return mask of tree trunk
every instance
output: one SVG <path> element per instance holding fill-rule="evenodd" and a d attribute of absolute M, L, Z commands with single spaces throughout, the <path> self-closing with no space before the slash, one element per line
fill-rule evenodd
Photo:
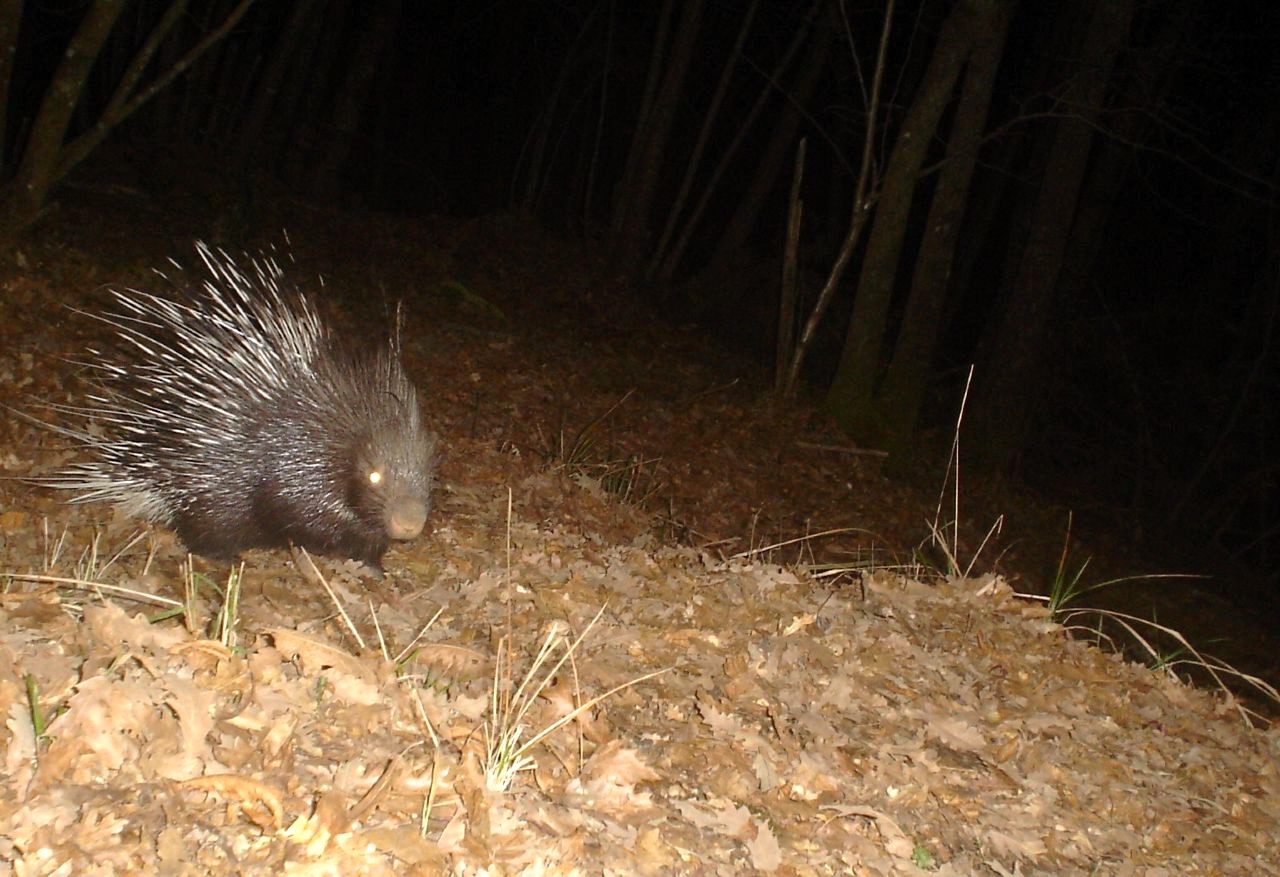
<path fill-rule="evenodd" d="M 680 263 L 693 235 L 718 188 L 720 182 L 764 107 L 804 42 L 816 15 L 825 4 L 826 0 L 814 0 L 804 17 L 802 26 L 797 27 L 790 43 L 766 78 L 766 83 L 729 144 L 722 152 L 716 166 L 705 185 L 697 203 L 683 224 L 683 228 L 674 244 L 664 255 L 658 275 L 661 282 L 669 283 L 675 275 Z"/>
<path fill-rule="evenodd" d="M 964 63 L 972 49 L 982 17 L 977 13 L 973 0 L 963 0 L 954 7 L 944 23 L 919 90 L 896 139 L 882 183 L 856 293 L 854 308 L 835 377 L 826 402 L 837 423 L 862 443 L 873 445 L 885 440 L 885 427 L 877 418 L 873 400 L 882 365 L 881 358 L 896 275 L 919 175 L 943 114 L 949 104 Z"/>
<path fill-rule="evenodd" d="M 314 167 L 311 180 L 313 186 L 317 191 L 335 190 L 340 172 L 350 157 L 361 123 L 361 111 L 375 78 L 379 62 L 390 39 L 400 15 L 401 0 L 380 0 L 373 7 L 346 69 L 346 74 L 335 99 L 331 130 L 320 158 Z"/>
<path fill-rule="evenodd" d="M 616 29 L 616 3 L 611 1 L 609 18 L 606 28 L 607 37 L 597 101 L 596 123 L 590 137 L 589 147 L 584 143 L 586 169 L 581 181 L 582 191 L 580 196 L 576 196 L 568 203 L 581 205 L 581 234 L 587 238 L 593 238 L 596 215 L 596 187 L 602 165 L 601 157 L 608 111 L 611 106 L 609 91 L 610 78 L 613 66 L 613 48 Z M 532 205 L 534 210 L 539 208 L 541 200 L 540 196 Z M 545 193 L 547 187 L 543 186 L 539 193 Z"/>
<path fill-rule="evenodd" d="M 121 78 L 112 97 L 94 125 L 64 148 L 56 170 L 55 181 L 61 179 L 99 145 L 117 125 L 147 103 L 187 70 L 194 62 L 230 32 L 255 0 L 241 0 L 216 27 L 208 32 L 172 66 L 139 90 L 139 82 L 164 39 L 185 15 L 189 0 L 175 0 L 134 56 Z"/>
<path fill-rule="evenodd" d="M 799 240 L 803 217 L 803 202 L 800 196 L 805 162 L 806 138 L 801 138 L 797 149 L 792 186 L 789 198 L 789 210 L 780 289 L 774 369 L 774 387 L 785 395 L 788 389 L 787 379 L 789 362 L 794 353 L 795 326 L 797 313 L 798 287 L 798 260 Z"/>
<path fill-rule="evenodd" d="M 3 224 L 5 233 L 17 231 L 33 221 L 47 201 L 49 190 L 56 181 L 56 172 L 72 115 L 92 69 L 116 21 L 125 9 L 126 0 L 95 0 L 82 20 L 66 50 L 41 103 L 25 145 L 21 163 L 3 198 L 7 208 Z"/>
<path fill-rule="evenodd" d="M 968 61 L 962 91 L 949 139 L 947 153 L 933 196 L 900 328 L 887 371 L 874 403 L 885 426 L 884 450 L 888 450 L 891 467 L 904 466 L 911 458 L 910 450 L 928 382 L 945 313 L 951 271 L 988 114 L 997 70 L 1004 52 L 1007 28 L 1018 0 L 997 0 L 983 10 L 972 53 Z"/>
<path fill-rule="evenodd" d="M 302 52 L 297 61 L 290 69 L 281 90 L 280 110 L 272 116 L 263 153 L 274 157 L 281 176 L 296 183 L 303 182 L 327 135 L 323 121 L 332 89 L 326 72 L 338 69 L 337 60 L 343 38 L 347 31 L 350 0 L 326 0 L 323 9 L 310 19 L 303 37 Z"/>
<path fill-rule="evenodd" d="M 615 233 L 617 225 L 630 208 L 629 200 L 633 197 L 634 182 L 640 163 L 640 157 L 647 144 L 649 117 L 652 112 L 664 68 L 674 13 L 674 0 L 664 0 L 653 39 L 644 91 L 635 116 L 633 133 L 621 174 L 612 197 L 611 235 Z"/>
<path fill-rule="evenodd" d="M 558 118 L 569 75 L 578 59 L 579 48 L 592 27 L 602 4 L 596 4 L 585 17 L 576 39 L 563 58 L 555 81 L 522 151 L 514 173 L 519 174 L 531 142 L 532 148 L 525 173 L 523 191 L 518 197 L 515 193 L 519 182 L 518 176 L 513 176 L 511 204 L 527 215 L 534 215 L 550 171 L 548 149 Z M 611 51 L 607 47 L 601 75 L 601 89 L 600 120 L 602 123 L 607 106 L 605 101 L 611 61 Z M 611 16 L 606 26 L 606 46 L 611 48 L 614 24 Z M 590 215 L 590 203 L 585 203 L 584 218 Z M 593 168 L 589 167 L 587 175 L 590 179 Z"/>
<path fill-rule="evenodd" d="M 203 140 L 211 133 L 207 127 L 213 116 L 211 101 L 216 90 L 215 81 L 225 56 L 225 51 L 221 57 L 210 55 L 195 64 L 188 79 L 187 87 L 181 90 L 182 98 L 175 117 L 175 123 L 170 130 L 170 136 Z M 217 16 L 216 4 L 206 3 L 191 11 L 187 27 L 197 30 L 211 29 Z"/>
<path fill-rule="evenodd" d="M 171 83 L 213 45 L 227 35 L 254 0 L 240 0 L 218 27 L 209 32 L 176 63 L 140 90 L 140 80 L 163 39 L 181 18 L 188 0 L 177 0 L 167 11 L 121 75 L 111 99 L 94 124 L 69 144 L 65 140 L 71 117 L 98 55 L 124 7 L 124 0 L 96 0 L 77 29 L 44 96 L 15 179 L 3 192 L 0 237 L 11 235 L 32 222 L 46 203 L 50 190 L 105 139 L 110 131 Z"/>
<path fill-rule="evenodd" d="M 17 47 L 18 34 L 23 11 L 23 0 L 7 0 L 0 3 L 0 179 L 8 169 L 7 139 L 8 112 L 10 104 L 13 68 Z"/>
<path fill-rule="evenodd" d="M 860 244 L 870 216 L 871 194 L 879 184 L 875 158 L 880 129 L 880 110 L 886 64 L 895 15 L 896 0 L 885 0 L 881 31 L 875 58 L 869 92 L 863 85 L 864 113 L 863 140 L 854 192 L 849 201 L 851 209 L 849 222 L 822 287 L 806 318 L 792 354 L 782 388 L 784 398 L 792 397 L 797 386 L 803 362 L 839 286 L 854 252 Z M 856 45 L 850 40 L 850 49 L 856 53 Z"/>
<path fill-rule="evenodd" d="M 704 0 L 686 0 L 670 53 L 664 60 L 665 72 L 658 93 L 643 125 L 637 129 L 636 136 L 642 139 L 638 148 L 633 146 L 633 163 L 627 169 L 626 178 L 629 182 L 617 201 L 622 210 L 614 216 L 614 232 L 611 243 L 612 257 L 615 268 L 625 275 L 631 275 L 644 258 L 651 210 L 664 157 L 680 100 L 688 67 L 692 58 L 704 6 Z"/>
<path fill-rule="evenodd" d="M 808 104 L 827 64 L 834 33 L 830 23 L 823 18 L 815 22 L 817 29 L 811 49 L 794 85 L 785 96 L 768 141 L 741 196 L 724 232 L 718 241 L 707 272 L 713 276 L 722 272 L 741 254 L 766 202 L 767 197 L 777 186 L 779 177 L 793 156 L 802 109 Z"/>
<path fill-rule="evenodd" d="M 264 137 L 273 117 L 283 109 L 279 100 L 280 93 L 287 76 L 306 45 L 304 38 L 312 19 L 322 17 L 317 14 L 317 5 L 322 0 L 294 0 L 294 5 L 272 51 L 265 70 L 258 82 L 247 111 L 239 125 L 232 154 L 234 164 L 241 173 L 263 155 L 262 148 Z"/>
<path fill-rule="evenodd" d="M 1059 281 L 1056 296 L 1063 301 L 1081 300 L 1091 285 L 1095 260 L 1105 240 L 1106 229 L 1114 207 L 1115 200 L 1134 164 L 1135 154 L 1155 137 L 1166 94 L 1185 56 L 1178 51 L 1193 21 L 1192 0 L 1180 0 L 1167 11 L 1160 24 L 1160 31 L 1152 43 L 1140 54 L 1144 63 L 1132 65 L 1119 88 L 1115 104 L 1125 110 L 1115 114 L 1108 126 L 1110 136 L 1098 143 L 1084 180 L 1067 248 L 1063 274 Z"/>
<path fill-rule="evenodd" d="M 1239 480 L 1243 466 L 1229 457 L 1251 445 L 1258 456 L 1257 470 L 1266 469 L 1275 455 L 1265 441 L 1230 441 L 1233 435 L 1251 429 L 1257 436 L 1276 435 L 1276 405 L 1265 401 L 1269 394 L 1267 372 L 1274 372 L 1276 334 L 1280 297 L 1275 268 L 1277 249 L 1274 235 L 1275 211 L 1264 198 L 1250 199 L 1224 189 L 1216 192 L 1217 203 L 1206 206 L 1205 215 L 1214 217 L 1200 267 L 1187 280 L 1186 288 L 1201 290 L 1186 318 L 1189 325 L 1220 325 L 1225 320 L 1236 324 L 1229 350 L 1201 381 L 1219 389 L 1205 411 L 1193 445 L 1201 450 L 1193 473 L 1179 472 L 1173 503 L 1140 510 L 1159 517 L 1161 525 L 1188 524 L 1187 518 L 1210 517 L 1205 509 L 1226 499 L 1234 508 L 1218 514 L 1227 521 L 1242 513 L 1240 495 L 1248 490 L 1233 491 L 1227 486 Z M 1276 179 L 1276 158 L 1280 153 L 1280 109 L 1272 104 L 1246 120 L 1239 120 L 1219 158 L 1230 165 L 1241 178 L 1259 181 Z M 1223 303 L 1241 300 L 1246 302 L 1237 313 Z M 1168 479 L 1168 473 L 1157 471 L 1157 476 Z"/>
<path fill-rule="evenodd" d="M 1080 75 L 1067 88 L 1066 101 L 1077 109 L 1077 115 L 1058 121 L 1033 213 L 1029 234 L 1014 274 L 1006 307 L 994 318 L 984 364 L 971 403 L 972 440 L 967 444 L 976 449 L 975 462 L 994 471 L 1007 471 L 1024 444 L 1033 421 L 1034 389 L 1043 378 L 1041 353 L 1048 339 L 1048 322 L 1053 306 L 1053 293 L 1061 275 L 1066 248 L 1094 136 L 1094 126 L 1101 109 L 1116 58 L 1127 37 L 1133 13 L 1133 0 L 1097 0 L 1081 52 Z"/>
<path fill-rule="evenodd" d="M 687 162 L 679 190 L 668 212 L 662 235 L 650 256 L 645 274 L 651 279 L 657 274 L 689 195 L 706 147 L 709 142 L 721 106 L 733 74 L 737 67 L 742 48 L 758 10 L 759 0 L 753 0 L 742 20 L 734 47 L 725 60 L 715 91 L 703 119 L 695 145 Z"/>

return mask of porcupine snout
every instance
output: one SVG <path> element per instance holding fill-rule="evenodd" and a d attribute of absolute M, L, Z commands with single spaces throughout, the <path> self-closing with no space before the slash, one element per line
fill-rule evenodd
<path fill-rule="evenodd" d="M 425 503 L 415 497 L 405 496 L 394 499 L 388 506 L 386 520 L 387 531 L 390 538 L 400 541 L 407 541 L 416 538 L 424 528 L 428 510 Z"/>

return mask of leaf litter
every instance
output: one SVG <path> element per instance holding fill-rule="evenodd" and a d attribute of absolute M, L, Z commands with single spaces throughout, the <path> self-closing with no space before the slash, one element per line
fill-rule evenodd
<path fill-rule="evenodd" d="M 445 526 L 346 607 L 364 641 L 418 645 L 400 664 L 354 642 L 323 593 L 272 554 L 253 554 L 246 566 L 242 650 L 229 650 L 193 635 L 176 619 L 153 624 L 133 603 L 12 582 L 0 601 L 0 710 L 5 718 L 0 837 L 4 873 L 239 873 L 670 874 L 888 874 L 916 872 L 923 854 L 937 873 L 1275 874 L 1280 837 L 1279 734 L 1244 724 L 1224 695 L 1201 691 L 1073 639 L 997 576 L 924 583 L 882 570 L 836 587 L 750 556 L 726 561 L 689 547 L 607 544 L 571 527 L 503 518 L 504 502 L 477 492 L 453 496 L 455 517 L 473 522 L 466 532 Z M 508 628 L 514 681 L 521 679 L 549 630 L 580 634 L 596 623 L 519 717 L 527 740 L 603 692 L 618 689 L 539 740 L 505 792 L 486 783 L 484 736 L 495 720 L 493 662 Z M 288 614 L 272 614 L 271 591 L 292 587 Z M 435 555 L 431 579 L 414 576 L 418 553 Z M 33 731 L 33 709 L 48 717 L 42 738 Z M 140 555 L 116 562 L 126 578 Z"/>

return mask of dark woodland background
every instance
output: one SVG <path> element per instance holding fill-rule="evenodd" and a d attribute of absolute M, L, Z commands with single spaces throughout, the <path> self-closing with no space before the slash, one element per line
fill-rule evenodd
<path fill-rule="evenodd" d="M 961 407 L 963 459 L 987 477 L 1026 484 L 1076 511 L 1079 519 L 1165 553 L 1171 564 L 1217 569 L 1238 599 L 1275 610 L 1280 562 L 1277 330 L 1280 284 L 1276 230 L 1280 115 L 1280 14 L 1271 0 L 1081 0 L 1077 2 L 768 0 L 516 0 L 488 3 L 369 0 L 109 0 L 51 2 L 0 2 L 1 235 L 9 242 L 40 233 L 40 222 L 68 186 L 109 184 L 148 191 L 191 189 L 207 197 L 206 233 L 230 247 L 264 234 L 258 210 L 278 192 L 409 216 L 518 212 L 561 234 L 587 241 L 604 259 L 599 281 L 629 318 L 698 324 L 767 365 L 781 394 L 811 393 L 859 446 L 888 451 L 888 469 L 905 476 L 945 459 Z"/>

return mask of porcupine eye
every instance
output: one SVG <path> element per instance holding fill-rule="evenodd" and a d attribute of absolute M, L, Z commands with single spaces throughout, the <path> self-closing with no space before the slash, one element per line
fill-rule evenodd
<path fill-rule="evenodd" d="M 380 528 L 384 526 L 385 497 L 386 479 L 383 470 L 375 465 L 370 465 L 365 462 L 355 474 L 351 487 L 354 494 L 352 506 L 358 510 L 358 514 L 371 524 Z"/>
<path fill-rule="evenodd" d="M 387 477 L 384 469 L 366 458 L 359 461 L 357 470 L 354 474 L 352 489 L 356 495 L 357 503 L 376 515 L 380 513 L 379 507 L 387 485 Z"/>
<path fill-rule="evenodd" d="M 387 459 L 379 444 L 377 436 L 369 436 L 364 440 L 359 448 L 356 458 L 357 469 L 355 474 L 360 487 L 365 493 L 374 495 L 382 501 L 381 497 L 391 485 L 390 480 L 392 473 L 388 471 Z"/>
<path fill-rule="evenodd" d="M 348 503 L 363 517 L 372 522 L 381 522 L 381 497 L 386 485 L 386 473 L 373 454 L 367 440 L 357 444 L 351 453 L 352 467 L 349 471 L 347 486 Z"/>

